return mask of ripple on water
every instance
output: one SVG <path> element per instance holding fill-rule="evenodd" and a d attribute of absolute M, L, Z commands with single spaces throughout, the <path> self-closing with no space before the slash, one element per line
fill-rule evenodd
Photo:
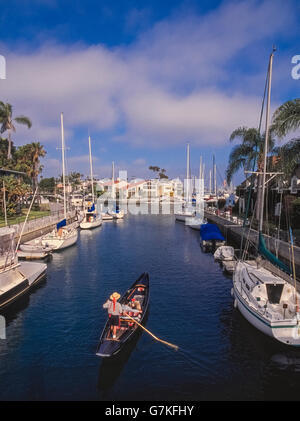
<path fill-rule="evenodd" d="M 38 288 L 7 313 L 7 341 L 0 341 L 0 372 L 1 378 L 0 399 L 118 399 L 163 400 L 270 399 L 297 395 L 300 372 L 299 354 L 291 354 L 285 349 L 280 349 L 249 325 L 233 307 L 230 293 L 232 281 L 223 275 L 221 268 L 214 260 L 212 255 L 202 253 L 199 244 L 199 233 L 175 222 L 172 216 L 128 216 L 121 224 L 105 223 L 97 230 L 80 232 L 77 245 L 54 255 L 48 266 L 47 280 Z M 113 291 L 123 292 L 144 270 L 150 273 L 151 297 L 147 328 L 160 338 L 179 346 L 178 352 L 158 342 L 143 331 L 122 353 L 111 361 L 102 360 L 95 356 L 96 346 L 106 319 L 102 305 Z"/>

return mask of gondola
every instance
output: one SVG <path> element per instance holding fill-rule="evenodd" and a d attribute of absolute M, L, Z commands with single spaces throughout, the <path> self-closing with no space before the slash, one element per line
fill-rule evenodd
<path fill-rule="evenodd" d="M 125 315 L 120 317 L 120 325 L 117 331 L 116 339 L 113 339 L 110 330 L 110 322 L 108 318 L 99 341 L 96 352 L 96 356 L 107 357 L 111 357 L 119 353 L 129 341 L 136 333 L 139 327 L 135 322 Z M 142 312 L 136 317 L 132 315 L 140 324 L 142 324 L 147 312 L 149 303 L 149 277 L 148 273 L 143 273 L 132 285 L 120 299 L 119 302 L 123 305 L 129 305 L 129 304 L 133 298 L 140 303 Z"/>

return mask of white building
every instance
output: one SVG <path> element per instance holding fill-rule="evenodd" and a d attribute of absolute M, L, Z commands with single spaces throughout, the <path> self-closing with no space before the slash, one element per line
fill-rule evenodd
<path fill-rule="evenodd" d="M 173 187 L 173 193 L 174 197 L 178 197 L 182 198 L 183 196 L 183 182 L 178 178 L 171 180 Z"/>

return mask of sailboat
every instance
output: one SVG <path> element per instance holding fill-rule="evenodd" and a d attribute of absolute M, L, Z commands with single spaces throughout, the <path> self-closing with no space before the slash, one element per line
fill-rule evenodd
<path fill-rule="evenodd" d="M 206 220 L 204 220 L 204 167 L 202 163 L 202 155 L 200 158 L 199 176 L 198 185 L 196 191 L 197 191 L 196 200 L 196 212 L 194 216 L 186 219 L 186 223 L 192 229 L 200 231 L 200 227 L 204 222 L 205 224 Z"/>
<path fill-rule="evenodd" d="M 19 298 L 31 288 L 44 278 L 46 274 L 47 265 L 43 263 L 23 262 L 19 262 L 14 240 L 15 232 L 12 228 L 5 227 L 0 229 L 0 309 L 4 308 Z"/>
<path fill-rule="evenodd" d="M 114 219 L 123 219 L 124 217 L 124 209 L 120 210 L 118 205 L 116 205 L 116 209 L 114 210 L 109 210 L 108 212 L 108 216 L 110 216 Z M 112 162 L 112 198 L 114 202 L 116 199 L 115 185 L 114 174 L 114 162 Z M 104 216 L 107 218 L 107 215 Z"/>
<path fill-rule="evenodd" d="M 260 210 L 259 229 L 259 257 L 256 262 L 252 261 L 238 260 L 233 276 L 233 285 L 232 294 L 234 298 L 234 306 L 238 308 L 242 315 L 257 329 L 267 335 L 284 344 L 294 346 L 300 346 L 300 331 L 299 296 L 296 289 L 296 282 L 295 269 L 294 273 L 295 287 L 285 279 L 291 279 L 285 276 L 281 271 L 279 275 L 272 272 L 261 265 L 261 258 L 263 256 L 277 266 L 280 270 L 290 274 L 290 269 L 267 249 L 263 234 L 263 224 L 264 204 L 266 185 L 266 170 L 268 147 L 270 102 L 273 58 L 274 54 L 274 49 L 270 56 L 268 70 L 268 92 L 266 114 L 266 128 L 264 154 L 264 162 L 262 176 L 262 197 Z"/>
<path fill-rule="evenodd" d="M 46 235 L 41 237 L 41 244 L 51 247 L 54 251 L 61 250 L 70 246 L 76 243 L 78 238 L 78 230 L 76 225 L 67 225 L 67 219 L 66 196 L 65 168 L 65 153 L 64 134 L 63 117 L 63 113 L 61 113 L 61 128 L 62 150 L 62 159 L 63 179 L 64 201 L 64 219 L 58 223 L 53 231 Z"/>
<path fill-rule="evenodd" d="M 188 218 L 195 216 L 195 212 L 192 208 L 191 202 L 191 198 L 190 167 L 190 153 L 189 142 L 187 145 L 187 166 L 186 181 L 185 198 L 185 202 L 181 211 L 175 213 L 175 219 L 179 221 L 185 222 Z"/>
<path fill-rule="evenodd" d="M 89 135 L 89 149 L 90 171 L 91 182 L 92 192 L 92 202 L 85 212 L 83 220 L 80 223 L 80 228 L 83 229 L 90 229 L 95 228 L 102 225 L 102 218 L 100 213 L 98 213 L 95 207 L 94 187 L 93 176 L 92 160 L 91 145 L 91 139 Z"/>

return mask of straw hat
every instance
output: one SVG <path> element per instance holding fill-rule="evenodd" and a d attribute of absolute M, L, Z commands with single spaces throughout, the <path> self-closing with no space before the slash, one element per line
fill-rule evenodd
<path fill-rule="evenodd" d="M 114 300 L 118 300 L 120 298 L 120 294 L 116 292 L 114 292 L 110 297 L 111 300 L 116 299 Z"/>

